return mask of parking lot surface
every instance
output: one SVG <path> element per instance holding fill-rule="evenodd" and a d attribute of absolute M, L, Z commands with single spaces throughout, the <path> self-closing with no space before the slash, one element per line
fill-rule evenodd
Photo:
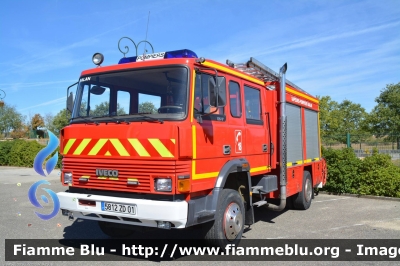
<path fill-rule="evenodd" d="M 313 201 L 309 210 L 302 211 L 287 209 L 281 212 L 271 212 L 262 207 L 255 209 L 255 217 L 256 223 L 250 227 L 246 227 L 242 239 L 287 239 L 288 243 L 293 239 L 400 239 L 400 201 L 394 200 L 381 200 L 365 198 L 319 194 Z M 39 210 L 32 205 L 28 198 L 28 190 L 33 183 L 43 179 L 48 181 L 52 184 L 46 187 L 56 192 L 65 191 L 65 187 L 61 186 L 57 169 L 50 176 L 42 177 L 32 169 L 11 167 L 0 167 L 0 195 L 2 204 L 0 204 L 0 234 L 2 239 L 0 243 L 0 264 L 11 265 L 26 265 L 26 262 L 5 262 L 4 239 L 109 239 L 102 232 L 95 221 L 83 220 L 76 220 L 70 221 L 60 213 L 55 217 L 47 221 L 43 221 L 36 216 L 35 211 L 42 213 L 50 213 L 53 207 L 49 205 Z M 133 238 L 169 238 L 174 239 L 190 237 L 191 230 L 157 230 L 147 232 L 138 232 Z M 92 265 L 138 265 L 159 263 L 150 261 L 127 261 L 123 262 L 91 262 Z M 29 265 L 82 265 L 78 262 L 30 262 Z M 184 265 L 211 264 L 206 262 L 187 262 L 177 261 L 175 262 L 161 262 L 161 264 Z M 291 265 L 316 264 L 316 262 L 268 262 L 268 264 Z M 359 264 L 384 265 L 391 264 L 391 262 L 360 262 Z M 232 262 L 228 265 L 262 264 L 259 262 Z M 345 264 L 347 262 L 317 262 L 322 265 Z M 227 262 L 213 262 L 213 264 L 227 264 Z M 354 265 L 358 262 L 348 262 L 347 265 Z"/>

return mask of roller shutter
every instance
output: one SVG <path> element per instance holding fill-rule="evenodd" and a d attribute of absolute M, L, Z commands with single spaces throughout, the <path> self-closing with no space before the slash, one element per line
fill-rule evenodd
<path fill-rule="evenodd" d="M 287 163 L 295 163 L 303 160 L 302 134 L 301 125 L 302 127 L 301 120 L 301 108 L 297 106 L 290 104 L 286 104 L 287 120 Z"/>
<path fill-rule="evenodd" d="M 319 158 L 320 156 L 319 140 L 318 133 L 318 116 L 317 112 L 311 110 L 305 109 L 305 114 L 306 136 L 306 153 L 307 159 L 310 159 Z"/>

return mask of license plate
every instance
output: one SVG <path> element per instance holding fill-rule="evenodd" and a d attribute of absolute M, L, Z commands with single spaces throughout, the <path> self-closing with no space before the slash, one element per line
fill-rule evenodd
<path fill-rule="evenodd" d="M 130 214 L 135 215 L 137 206 L 135 205 L 131 205 L 114 203 L 106 202 L 102 202 L 102 210 L 104 211 L 115 212 L 119 213 Z"/>

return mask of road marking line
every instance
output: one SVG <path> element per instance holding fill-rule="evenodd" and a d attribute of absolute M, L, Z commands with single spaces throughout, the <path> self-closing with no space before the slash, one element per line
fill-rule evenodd
<path fill-rule="evenodd" d="M 350 198 L 351 197 L 343 197 L 345 198 L 334 199 L 326 200 L 316 201 L 312 201 L 315 203 L 324 202 L 333 201 L 342 200 Z"/>

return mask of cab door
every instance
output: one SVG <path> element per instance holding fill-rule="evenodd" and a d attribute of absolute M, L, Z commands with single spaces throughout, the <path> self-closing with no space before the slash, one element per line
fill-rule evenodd
<path fill-rule="evenodd" d="M 193 179 L 202 183 L 209 183 L 213 186 L 219 171 L 226 162 L 229 154 L 225 148 L 228 143 L 227 136 L 228 129 L 225 111 L 226 107 L 221 107 L 217 108 L 210 105 L 210 97 L 209 92 L 216 88 L 216 82 L 218 82 L 219 92 L 219 102 L 226 102 L 226 78 L 220 73 L 216 79 L 214 72 L 206 71 L 198 71 L 195 76 L 195 80 L 193 106 L 194 117 L 192 125 L 193 146 L 193 159 L 194 163 L 192 165 Z M 201 187 L 200 185 L 195 188 L 192 187 L 192 191 Z"/>

